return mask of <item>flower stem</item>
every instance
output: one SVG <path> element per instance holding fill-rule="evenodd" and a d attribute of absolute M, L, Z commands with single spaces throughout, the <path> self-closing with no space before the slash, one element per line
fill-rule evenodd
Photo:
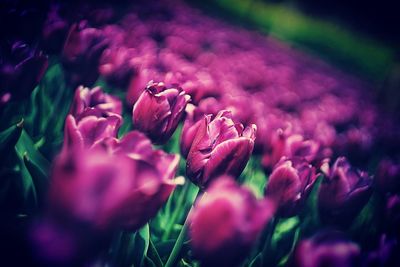
<path fill-rule="evenodd" d="M 193 210 L 193 204 L 192 205 L 188 214 L 186 218 L 183 226 L 175 243 L 171 253 L 164 267 L 170 267 L 175 266 L 182 248 L 187 232 L 189 220 L 188 219 Z M 193 203 L 196 200 L 199 194 L 199 188 L 196 188 L 197 192 L 195 194 L 196 197 L 193 199 Z"/>
<path fill-rule="evenodd" d="M 177 201 L 176 206 L 173 213 L 172 214 L 171 218 L 168 221 L 164 232 L 162 236 L 162 240 L 164 241 L 168 239 L 170 236 L 172 228 L 176 221 L 179 215 L 181 214 L 183 206 L 188 194 L 190 185 L 188 182 L 186 182 L 183 188 L 183 190 L 179 196 L 178 200 Z"/>
<path fill-rule="evenodd" d="M 266 257 L 268 252 L 271 248 L 271 244 L 273 235 L 276 227 L 279 222 L 279 218 L 273 218 L 269 226 L 268 232 L 262 251 L 262 262 L 263 266 L 266 266 L 267 264 L 267 257 Z"/>

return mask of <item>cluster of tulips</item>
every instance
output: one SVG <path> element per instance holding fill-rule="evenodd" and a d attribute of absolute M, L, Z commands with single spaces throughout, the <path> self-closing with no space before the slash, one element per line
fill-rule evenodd
<path fill-rule="evenodd" d="M 67 3 L 52 4 L 44 14 L 36 47 L 13 39 L 2 44 L 0 67 L 0 114 L 2 121 L 0 136 L 0 158 L 10 154 L 1 169 L 2 186 L 19 173 L 23 179 L 16 188 L 25 196 L 23 212 L 29 219 L 25 240 L 33 266 L 231 266 L 290 266 L 295 267 L 400 266 L 400 176 L 398 128 L 389 115 L 384 118 L 368 95 L 365 84 L 287 46 L 271 38 L 212 19 L 179 1 L 165 2 L 155 3 L 136 2 L 122 11 L 109 6 L 90 3 L 74 6 Z M 0 201 L 8 204 L 15 188 L 7 185 L 0 192 Z M 30 199 L 41 199 L 43 203 L 31 210 L 26 208 Z M 13 118 L 24 116 L 24 122 L 14 123 Z M 16 217 L 11 211 L 6 220 L 13 222 Z M 45 169 L 46 157 L 51 160 L 51 168 Z M 58 113 L 46 114 L 44 107 Z"/>

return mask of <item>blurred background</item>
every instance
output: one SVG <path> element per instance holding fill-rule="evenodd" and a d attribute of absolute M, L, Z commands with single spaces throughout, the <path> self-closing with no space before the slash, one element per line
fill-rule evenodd
<path fill-rule="evenodd" d="M 380 103 L 388 111 L 397 113 L 399 109 L 400 97 L 400 56 L 399 52 L 400 42 L 400 18 L 396 1 L 387 0 L 379 1 L 359 1 L 355 0 L 343 1 L 329 0 L 325 1 L 309 0 L 214 0 L 198 1 L 190 0 L 189 2 L 204 9 L 218 17 L 222 17 L 232 22 L 256 29 L 273 36 L 309 53 L 314 54 L 347 72 L 354 74 L 372 84 Z"/>

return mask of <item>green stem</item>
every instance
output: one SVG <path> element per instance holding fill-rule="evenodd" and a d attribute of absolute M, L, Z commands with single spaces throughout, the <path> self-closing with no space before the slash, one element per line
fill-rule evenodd
<path fill-rule="evenodd" d="M 271 243 L 273 234 L 275 230 L 276 226 L 279 222 L 279 218 L 273 218 L 270 224 L 270 225 L 267 237 L 264 243 L 264 245 L 262 251 L 262 262 L 263 266 L 266 266 L 267 264 L 267 260 L 266 255 L 267 257 L 267 253 L 271 248 Z"/>
<path fill-rule="evenodd" d="M 183 191 L 182 191 L 177 201 L 176 206 L 173 213 L 172 214 L 171 218 L 168 221 L 164 232 L 162 236 L 162 240 L 164 241 L 168 239 L 170 236 L 172 228 L 176 221 L 178 216 L 181 214 L 187 195 L 189 191 L 190 184 L 188 182 L 184 184 Z"/>
<path fill-rule="evenodd" d="M 187 233 L 190 214 L 192 213 L 193 209 L 194 206 L 192 205 L 190 210 L 187 216 L 183 226 L 175 243 L 171 253 L 164 267 L 170 267 L 175 266 L 176 262 L 177 262 Z M 193 203 L 197 198 L 199 193 L 199 189 L 197 188 L 196 187 L 197 192 L 195 193 L 196 197 L 194 198 Z"/>

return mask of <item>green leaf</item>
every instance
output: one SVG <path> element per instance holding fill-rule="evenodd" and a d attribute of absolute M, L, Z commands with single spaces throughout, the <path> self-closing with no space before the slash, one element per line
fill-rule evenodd
<path fill-rule="evenodd" d="M 275 222 L 275 227 L 272 227 L 274 230 L 269 244 L 267 238 L 266 245 L 263 250 L 263 266 L 276 266 L 280 261 L 283 257 L 290 253 L 296 238 L 296 233 L 300 225 L 300 221 L 298 217 L 285 218 L 285 219 L 282 218 L 276 221 Z"/>
<path fill-rule="evenodd" d="M 150 238 L 149 225 L 147 224 L 143 227 L 136 233 L 134 241 L 134 246 L 133 250 L 134 256 L 134 266 L 142 266 L 143 264 L 144 259 L 147 254 L 149 248 Z"/>
<path fill-rule="evenodd" d="M 144 266 L 147 267 L 158 267 L 153 261 L 152 259 L 147 256 L 145 256 L 144 261 Z"/>
<path fill-rule="evenodd" d="M 324 178 L 324 175 L 319 175 L 308 198 L 304 207 L 300 215 L 301 220 L 301 227 L 302 235 L 308 236 L 314 233 L 316 229 L 320 228 L 321 223 L 320 222 L 318 206 L 318 191 L 321 183 Z"/>
<path fill-rule="evenodd" d="M 33 162 L 29 159 L 28 153 L 25 153 L 23 157 L 24 163 L 28 171 L 31 176 L 37 195 L 38 201 L 41 206 L 43 206 L 46 196 L 49 183 L 49 180 L 47 174 Z"/>
<path fill-rule="evenodd" d="M 156 248 L 153 243 L 153 242 L 150 237 L 149 242 L 149 249 L 146 257 L 150 258 L 155 267 L 162 267 L 163 265 L 163 263 L 160 257 Z"/>
<path fill-rule="evenodd" d="M 169 256 L 173 248 L 175 243 L 175 239 L 171 239 L 166 241 L 160 242 L 155 244 L 155 246 L 161 258 L 163 258 Z"/>
<path fill-rule="evenodd" d="M 358 241 L 364 244 L 375 244 L 379 239 L 379 234 L 381 231 L 382 224 L 385 222 L 381 219 L 386 215 L 384 214 L 386 201 L 383 196 L 377 192 L 374 192 L 367 203 L 354 220 L 350 227 L 349 232 L 354 240 Z M 371 242 L 374 240 L 376 242 Z"/>
<path fill-rule="evenodd" d="M 250 262 L 248 266 L 251 267 L 262 267 L 262 261 L 263 261 L 262 257 L 262 253 L 258 253 L 256 257 Z"/>
<path fill-rule="evenodd" d="M 48 173 L 48 172 L 50 168 L 50 164 L 46 158 L 38 151 L 29 135 L 27 134 L 25 130 L 23 130 L 21 136 L 16 145 L 16 149 L 19 156 L 22 160 L 26 152 L 28 156 L 29 154 L 29 160 L 33 162 L 40 170 L 44 174 Z"/>
<path fill-rule="evenodd" d="M 14 148 L 18 141 L 21 135 L 23 128 L 23 124 L 24 120 L 23 119 L 18 123 L 1 132 L 0 133 L 0 160 L 3 160 L 4 158 L 9 156 L 14 150 Z"/>

